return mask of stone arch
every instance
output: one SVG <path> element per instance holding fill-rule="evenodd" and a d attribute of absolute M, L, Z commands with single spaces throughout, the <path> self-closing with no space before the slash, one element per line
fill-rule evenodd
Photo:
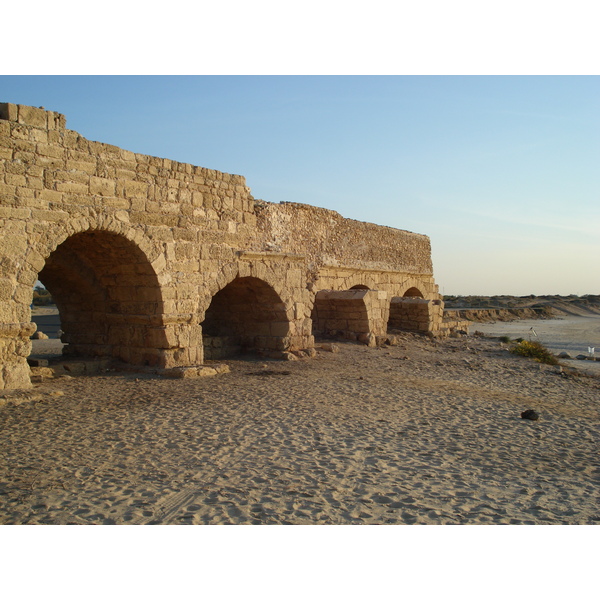
<path fill-rule="evenodd" d="M 163 320 L 164 305 L 161 286 L 151 259 L 158 257 L 157 249 L 134 230 L 118 222 L 103 219 L 105 227 L 89 227 L 89 222 L 66 224 L 50 239 L 45 240 L 36 251 L 43 264 L 40 269 L 39 261 L 29 261 L 34 271 L 34 277 L 39 279 L 52 294 L 60 311 L 64 343 L 63 353 L 72 356 L 104 357 L 117 358 L 134 365 L 163 366 L 162 355 L 169 345 Z"/>
<path fill-rule="evenodd" d="M 50 231 L 46 225 L 40 224 L 38 232 L 34 230 L 34 234 L 38 239 L 28 247 L 22 267 L 17 273 L 17 280 L 27 287 L 32 287 L 37 279 L 38 274 L 44 266 L 46 260 L 56 249 L 70 237 L 79 233 L 91 231 L 102 231 L 115 234 L 128 240 L 138 248 L 152 266 L 158 277 L 166 264 L 159 259 L 163 249 L 149 240 L 141 230 L 135 229 L 130 225 L 107 215 L 98 215 L 94 217 L 74 218 L 67 221 L 54 223 Z"/>
<path fill-rule="evenodd" d="M 419 298 L 424 298 L 424 295 L 417 286 L 412 286 L 406 290 L 402 296 L 404 297 Z"/>
<path fill-rule="evenodd" d="M 421 298 L 433 300 L 438 298 L 437 291 L 427 278 L 415 277 L 402 278 L 400 283 L 391 285 L 389 289 L 392 297 L 408 297 Z"/>
<path fill-rule="evenodd" d="M 357 289 L 362 290 L 369 290 L 378 289 L 378 285 L 375 277 L 370 273 L 366 272 L 356 272 L 350 276 L 346 277 L 338 282 L 337 289 L 344 290 L 353 290 Z"/>
<path fill-rule="evenodd" d="M 201 322 L 204 318 L 206 312 L 214 296 L 237 278 L 252 278 L 260 280 L 270 287 L 277 295 L 285 306 L 285 310 L 289 318 L 292 318 L 294 298 L 285 287 L 282 283 L 284 280 L 284 276 L 275 272 L 260 262 L 246 261 L 235 261 L 225 264 L 218 272 L 217 277 L 206 283 L 205 291 L 199 297 L 198 311 Z"/>
<path fill-rule="evenodd" d="M 246 269 L 242 269 L 212 296 L 209 305 L 204 312 L 204 318 L 202 322 L 202 334 L 205 359 L 217 360 L 250 351 L 270 353 L 279 353 L 289 348 L 290 321 L 286 304 L 274 287 L 265 280 L 252 275 L 242 274 Z"/>

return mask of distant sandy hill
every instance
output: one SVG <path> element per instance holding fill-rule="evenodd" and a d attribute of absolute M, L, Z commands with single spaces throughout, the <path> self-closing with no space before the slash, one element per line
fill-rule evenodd
<path fill-rule="evenodd" d="M 493 320 L 498 321 L 507 321 L 519 319 L 547 319 L 565 316 L 581 316 L 600 315 L 600 295 L 569 296 L 551 295 L 540 296 L 531 295 L 522 297 L 508 296 L 444 296 L 445 309 L 455 317 L 481 322 Z"/>

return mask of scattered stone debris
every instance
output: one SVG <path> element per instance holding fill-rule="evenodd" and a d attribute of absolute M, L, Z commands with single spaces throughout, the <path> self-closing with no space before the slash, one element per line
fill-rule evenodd
<path fill-rule="evenodd" d="M 370 347 L 377 347 L 377 336 L 372 333 L 362 333 L 358 335 L 358 341 Z"/>
<path fill-rule="evenodd" d="M 53 379 L 55 375 L 54 370 L 48 367 L 38 366 L 40 367 L 31 367 L 31 383 L 41 383 L 45 381 L 43 380 Z"/>
<path fill-rule="evenodd" d="M 170 369 L 166 369 L 159 374 L 161 374 L 166 377 L 178 379 L 196 378 L 203 377 L 209 377 L 230 372 L 229 366 L 225 364 L 215 364 L 208 366 L 208 365 L 192 367 L 182 367 Z"/>
<path fill-rule="evenodd" d="M 340 350 L 338 345 L 337 345 L 333 343 L 324 343 L 320 345 L 320 349 L 327 352 L 335 353 L 339 353 Z"/>

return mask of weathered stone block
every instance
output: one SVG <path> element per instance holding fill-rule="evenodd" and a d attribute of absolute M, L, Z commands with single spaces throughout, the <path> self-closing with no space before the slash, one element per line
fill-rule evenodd
<path fill-rule="evenodd" d="M 18 105 L 18 115 L 17 120 L 20 124 L 29 125 L 34 127 L 47 128 L 47 117 L 46 112 L 44 109 L 21 105 Z"/>
<path fill-rule="evenodd" d="M 96 177 L 90 177 L 89 186 L 89 194 L 97 194 L 103 196 L 114 196 L 116 192 L 116 186 L 114 181 L 112 180 Z"/>

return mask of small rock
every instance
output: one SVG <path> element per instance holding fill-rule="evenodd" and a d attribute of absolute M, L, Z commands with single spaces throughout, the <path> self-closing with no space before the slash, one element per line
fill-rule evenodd
<path fill-rule="evenodd" d="M 372 333 L 363 333 L 358 335 L 358 341 L 368 346 L 369 347 L 376 347 L 377 345 L 377 336 L 376 336 Z"/>
<path fill-rule="evenodd" d="M 575 357 L 577 361 L 578 360 L 587 360 L 588 357 L 586 355 L 580 354 Z"/>
<path fill-rule="evenodd" d="M 568 352 L 564 351 L 559 354 L 558 353 L 558 358 L 571 359 L 572 359 L 572 357 Z"/>
<path fill-rule="evenodd" d="M 321 349 L 328 352 L 334 353 L 338 353 L 339 351 L 339 346 L 335 344 L 331 343 L 323 343 L 325 344 L 321 344 Z"/>
<path fill-rule="evenodd" d="M 209 377 L 213 376 L 217 374 L 217 370 L 215 368 L 207 366 L 202 366 L 197 369 L 197 373 L 196 376 L 199 377 Z"/>
<path fill-rule="evenodd" d="M 47 337 L 49 336 L 44 333 L 40 331 L 37 331 L 33 334 L 32 339 L 36 339 L 40 340 L 45 339 L 50 339 Z"/>
<path fill-rule="evenodd" d="M 521 418 L 523 419 L 532 420 L 536 420 L 540 419 L 538 413 L 531 409 L 529 409 L 521 413 Z"/>
<path fill-rule="evenodd" d="M 31 371 L 31 377 L 53 379 L 55 374 L 52 368 L 47 367 L 43 367 L 31 367 L 30 371 Z"/>

